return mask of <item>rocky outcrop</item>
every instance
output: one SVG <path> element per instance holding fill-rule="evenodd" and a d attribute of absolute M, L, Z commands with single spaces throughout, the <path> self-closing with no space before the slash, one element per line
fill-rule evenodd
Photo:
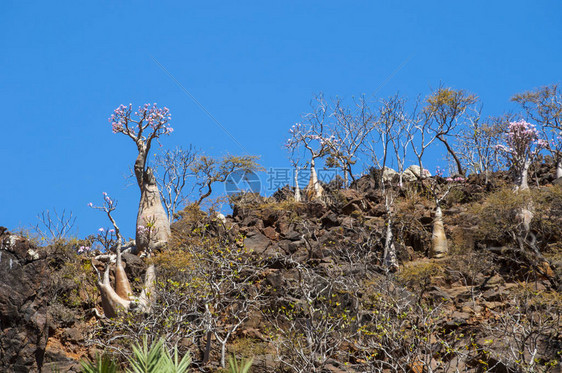
<path fill-rule="evenodd" d="M 48 280 L 48 265 L 45 253 L 37 248 L 24 238 L 7 233 L 5 228 L 0 227 L 0 371 L 7 372 L 39 372 L 44 364 L 48 332 L 47 301 L 45 284 Z"/>

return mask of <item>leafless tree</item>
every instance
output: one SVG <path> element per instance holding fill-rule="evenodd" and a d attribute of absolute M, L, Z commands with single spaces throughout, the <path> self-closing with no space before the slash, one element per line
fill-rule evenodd
<path fill-rule="evenodd" d="M 437 140 L 437 133 L 431 130 L 432 113 L 427 110 L 418 110 L 420 104 L 418 99 L 411 113 L 412 126 L 409 127 L 408 136 L 412 139 L 410 143 L 413 151 L 416 157 L 419 168 L 419 175 L 415 175 L 420 179 L 424 179 L 426 176 L 425 170 L 423 166 L 423 161 L 426 150 Z"/>
<path fill-rule="evenodd" d="M 37 217 L 40 223 L 36 225 L 34 229 L 42 241 L 46 240 L 48 245 L 54 243 L 66 238 L 72 230 L 76 222 L 76 218 L 71 211 L 67 214 L 65 209 L 60 215 L 54 208 L 53 210 L 53 214 L 48 210 L 42 211 Z"/>
<path fill-rule="evenodd" d="M 547 352 L 554 350 L 550 346 L 562 343 L 562 336 L 560 332 L 560 326 L 562 322 L 562 304 L 559 299 L 559 295 L 538 294 L 530 289 L 524 289 L 521 296 L 515 296 L 509 303 L 509 308 L 501 312 L 494 312 L 494 316 L 485 326 L 490 336 L 490 348 L 487 353 L 510 371 L 525 372 L 557 372 L 559 368 L 559 356 Z"/>
<path fill-rule="evenodd" d="M 326 136 L 326 141 L 328 145 L 330 156 L 334 165 L 341 167 L 344 177 L 344 186 L 347 187 L 349 183 L 349 179 L 355 180 L 352 170 L 352 166 L 356 164 L 358 156 L 368 136 L 375 127 L 375 116 L 365 97 L 361 97 L 353 100 L 351 106 L 346 106 L 341 99 L 336 99 L 334 103 L 331 116 L 333 120 L 329 130 L 331 136 Z"/>
<path fill-rule="evenodd" d="M 365 147 L 373 163 L 380 169 L 378 182 L 381 187 L 382 195 L 385 200 L 386 218 L 386 230 L 383 260 L 386 267 L 395 271 L 398 267 L 393 229 L 394 217 L 394 196 L 391 184 L 391 180 L 387 180 L 386 170 L 387 166 L 390 162 L 391 157 L 395 156 L 399 163 L 404 161 L 400 152 L 395 152 L 401 140 L 395 137 L 404 134 L 403 131 L 406 125 L 407 121 L 404 111 L 404 101 L 397 95 L 381 101 L 374 123 L 370 140 L 365 143 Z M 405 140 L 406 146 L 408 145 L 408 140 Z"/>
<path fill-rule="evenodd" d="M 294 372 L 322 372 L 328 361 L 339 353 L 339 348 L 346 340 L 345 335 L 350 332 L 353 316 L 342 302 L 339 291 L 344 291 L 346 278 L 341 276 L 322 275 L 302 264 L 288 259 L 295 268 L 298 278 L 286 295 L 276 301 L 276 306 L 265 310 L 264 314 L 273 327 L 272 334 L 272 342 L 277 351 L 279 361 Z"/>
<path fill-rule="evenodd" d="M 511 116 L 507 114 L 499 117 L 490 117 L 486 119 L 482 119 L 478 110 L 473 116 L 469 117 L 467 122 L 458 135 L 458 140 L 455 148 L 458 155 L 465 168 L 476 174 L 483 174 L 485 178 L 485 182 L 488 184 L 491 172 L 497 169 L 501 164 L 501 156 L 496 145 L 500 143 L 502 135 L 506 127 L 510 120 Z"/>
<path fill-rule="evenodd" d="M 220 363 L 223 369 L 226 365 L 226 347 L 231 338 L 242 324 L 248 319 L 251 310 L 257 309 L 260 301 L 261 293 L 260 288 L 256 286 L 258 279 L 258 271 L 252 263 L 249 253 L 242 248 L 230 245 L 219 247 L 208 247 L 197 253 L 201 262 L 197 269 L 198 273 L 197 277 L 201 279 L 205 291 L 201 296 L 201 300 L 204 304 L 203 324 L 207 333 L 207 344 L 204 361 L 208 359 L 210 350 L 211 333 L 220 344 Z"/>
<path fill-rule="evenodd" d="M 395 114 L 396 119 L 392 121 L 395 123 L 391 126 L 392 134 L 390 138 L 393 148 L 393 153 L 399 175 L 399 186 L 403 187 L 403 176 L 406 159 L 410 145 L 413 140 L 413 134 L 412 129 L 414 122 L 406 112 L 406 100 L 396 95 L 388 101 L 387 105 Z"/>
<path fill-rule="evenodd" d="M 185 149 L 178 147 L 173 150 L 167 150 L 160 154 L 156 154 L 154 158 L 154 173 L 162 201 L 167 211 L 168 218 L 171 224 L 175 217 L 175 213 L 183 208 L 188 203 L 189 198 L 195 187 L 195 176 L 192 171 L 193 166 L 198 158 L 198 151 L 191 145 Z"/>

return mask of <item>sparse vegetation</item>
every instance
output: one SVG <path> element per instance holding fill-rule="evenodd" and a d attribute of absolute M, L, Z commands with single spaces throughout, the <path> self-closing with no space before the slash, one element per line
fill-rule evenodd
<path fill-rule="evenodd" d="M 543 175 L 553 162 L 560 164 L 559 145 L 543 143 L 543 132 L 558 129 L 552 109 L 538 111 L 543 95 L 558 97 L 557 87 L 516 96 L 529 118 L 541 117 L 540 129 L 506 115 L 481 123 L 474 94 L 442 86 L 412 108 L 398 95 L 374 104 L 363 97 L 348 108 L 340 98 L 330 104 L 320 95 L 307 115 L 292 130 L 288 144 L 295 170 L 310 170 L 304 197 L 296 186 L 284 186 L 271 197 L 241 189 L 227 198 L 232 211 L 225 217 L 218 206 L 227 199 L 213 196 L 215 183 L 224 182 L 237 170 L 251 173 L 261 169 L 254 155 L 213 157 L 190 151 L 165 152 L 156 160 L 161 174 L 157 181 L 147 161 L 151 141 L 170 132 L 168 110 L 146 105 L 133 114 L 131 106 L 120 106 L 112 117 L 113 131 L 133 138 L 139 150 L 134 172 L 142 192 L 135 241 L 126 243 L 113 216 L 116 204 L 105 192 L 102 206 L 89 205 L 105 213 L 112 226 L 84 239 L 68 238 L 74 218 L 42 213 L 42 249 L 24 238 L 0 231 L 0 266 L 48 264 L 36 273 L 49 273 L 49 285 L 34 284 L 47 292 L 50 325 L 44 328 L 48 347 L 57 346 L 69 356 L 83 357 L 82 372 L 234 372 L 454 372 L 555 372 L 562 352 L 562 285 L 562 187 Z M 422 167 L 429 148 L 441 143 L 451 158 L 456 175 L 444 175 L 441 168 L 434 177 Z M 345 178 L 324 183 L 315 172 L 323 165 L 341 168 Z M 376 167 L 361 177 L 353 169 L 365 154 Z M 414 153 L 417 165 L 404 170 L 408 152 Z M 188 188 L 200 193 L 188 196 L 184 189 L 188 175 L 195 177 Z M 499 154 L 503 154 L 512 178 L 501 168 Z M 554 159 L 537 157 L 547 147 Z M 537 185 L 528 181 L 532 165 Z M 398 174 L 387 166 L 397 164 Z M 504 138 L 504 145 L 491 143 Z M 471 169 L 479 173 L 465 177 Z"/>

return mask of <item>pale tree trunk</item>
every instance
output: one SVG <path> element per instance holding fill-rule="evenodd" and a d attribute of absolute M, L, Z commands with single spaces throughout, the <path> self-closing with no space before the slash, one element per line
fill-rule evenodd
<path fill-rule="evenodd" d="M 145 168 L 148 151 L 144 145 L 139 145 L 139 154 L 135 163 L 134 170 L 141 193 L 136 225 L 136 244 L 139 251 L 142 252 L 150 249 L 166 247 L 171 234 L 169 221 L 165 210 L 160 198 L 159 190 L 154 176 L 150 167 Z"/>
<path fill-rule="evenodd" d="M 129 311 L 133 309 L 142 312 L 149 312 L 151 303 L 150 299 L 154 289 L 155 277 L 155 268 L 153 264 L 149 266 L 146 272 L 144 289 L 139 297 L 133 296 L 130 284 L 123 267 L 121 255 L 121 245 L 118 243 L 115 276 L 115 289 L 111 286 L 109 277 L 110 263 L 109 261 L 106 267 L 102 279 L 98 272 L 98 278 L 97 285 L 100 291 L 102 300 L 102 305 L 105 316 L 111 318 L 116 316 L 121 311 Z"/>
<path fill-rule="evenodd" d="M 530 160 L 526 160 L 521 170 L 520 171 L 519 175 L 517 175 L 516 184 L 516 190 L 525 190 L 529 189 L 528 182 L 528 172 L 530 165 Z"/>
<path fill-rule="evenodd" d="M 562 157 L 559 157 L 557 161 L 556 170 L 556 178 L 561 178 L 562 176 Z"/>
<path fill-rule="evenodd" d="M 315 167 L 315 162 L 314 157 L 311 161 L 310 166 L 310 179 L 309 183 L 307 187 L 307 194 L 309 195 L 310 199 L 318 199 L 322 197 L 323 193 L 323 189 L 318 180 L 318 179 Z"/>
<path fill-rule="evenodd" d="M 301 202 L 301 195 L 298 180 L 298 167 L 295 167 L 294 177 L 295 189 L 294 196 L 295 202 Z"/>
<path fill-rule="evenodd" d="M 430 257 L 435 258 L 440 258 L 445 256 L 448 252 L 448 247 L 447 238 L 445 232 L 442 214 L 442 210 L 438 201 L 436 205 L 435 215 L 433 223 L 432 244 L 430 255 Z"/>
<path fill-rule="evenodd" d="M 386 267 L 392 270 L 396 270 L 398 267 L 395 244 L 394 241 L 394 237 L 392 231 L 392 225 L 393 223 L 392 218 L 389 217 L 387 221 L 386 236 L 385 240 L 384 257 L 384 263 Z"/>

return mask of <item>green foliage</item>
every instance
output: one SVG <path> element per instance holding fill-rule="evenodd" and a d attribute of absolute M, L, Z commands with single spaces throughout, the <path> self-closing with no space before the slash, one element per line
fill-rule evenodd
<path fill-rule="evenodd" d="M 208 198 L 212 192 L 212 185 L 217 182 L 225 182 L 229 175 L 235 171 L 240 170 L 246 172 L 252 172 L 259 171 L 263 169 L 257 162 L 259 156 L 237 156 L 229 155 L 225 156 L 220 159 L 204 155 L 200 155 L 191 168 L 191 172 L 196 176 L 200 194 L 200 196 L 196 204 L 200 205 L 204 199 Z"/>
<path fill-rule="evenodd" d="M 101 355 L 97 354 L 94 361 L 81 361 L 80 363 L 82 367 L 81 373 L 115 373 L 120 371 L 117 364 L 110 356 L 105 354 Z"/>
<path fill-rule="evenodd" d="M 253 363 L 253 358 L 248 359 L 250 360 L 242 359 L 239 362 L 234 355 L 233 356 L 229 356 L 228 361 L 229 369 L 229 373 L 248 373 Z"/>
<path fill-rule="evenodd" d="M 189 354 L 184 355 L 180 360 L 178 350 L 176 345 L 173 350 L 173 357 L 167 349 L 164 350 L 166 356 L 165 361 L 167 362 L 163 365 L 167 368 L 163 371 L 171 373 L 182 373 L 187 372 L 188 368 L 191 363 L 191 358 Z"/>
<path fill-rule="evenodd" d="M 154 373 L 158 371 L 163 364 L 164 356 L 163 345 L 164 341 L 162 339 L 154 343 L 149 348 L 148 345 L 146 334 L 143 338 L 143 342 L 142 346 L 136 345 L 133 346 L 133 356 L 129 358 L 129 363 L 132 369 L 126 371 L 133 373 Z"/>
<path fill-rule="evenodd" d="M 133 346 L 133 355 L 129 359 L 129 363 L 132 369 L 127 370 L 128 373 L 182 373 L 186 372 L 191 362 L 191 357 L 187 354 L 180 360 L 178 354 L 177 346 L 174 348 L 173 357 L 164 346 L 164 339 L 153 342 L 149 348 L 146 334 L 143 338 L 143 343 L 141 347 L 139 344 Z"/>

